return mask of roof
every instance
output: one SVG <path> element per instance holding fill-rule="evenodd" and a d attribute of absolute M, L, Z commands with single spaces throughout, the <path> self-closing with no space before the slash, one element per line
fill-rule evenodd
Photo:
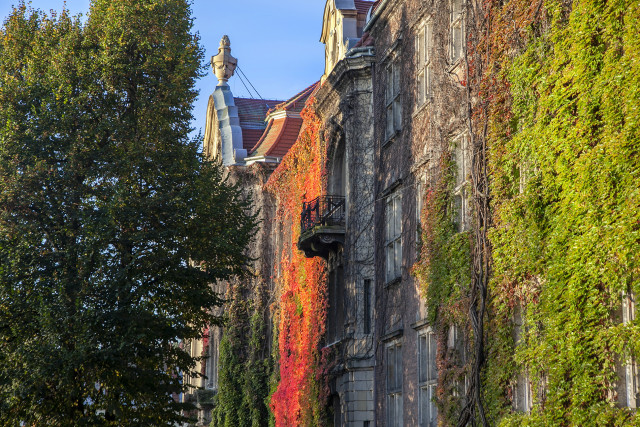
<path fill-rule="evenodd" d="M 245 98 L 234 98 L 235 104 L 238 110 L 238 114 L 243 138 L 243 148 L 249 150 L 255 145 L 262 135 L 266 127 L 265 116 L 269 110 L 282 102 L 279 100 L 268 100 Z"/>
<path fill-rule="evenodd" d="M 354 0 L 354 3 L 358 14 L 364 14 L 366 15 L 371 7 L 374 3 L 374 1 L 358 0 Z"/>
<path fill-rule="evenodd" d="M 262 156 L 283 157 L 297 140 L 303 121 L 299 114 L 301 112 L 309 98 L 319 86 L 319 81 L 301 91 L 288 100 L 277 105 L 268 111 L 267 115 L 269 122 L 264 132 L 253 148 L 249 153 L 249 157 L 258 157 Z"/>
<path fill-rule="evenodd" d="M 367 47 L 372 46 L 374 45 L 374 41 L 373 37 L 370 36 L 369 32 L 364 32 L 360 40 L 358 41 L 354 47 Z"/>
<path fill-rule="evenodd" d="M 278 104 L 273 108 L 268 111 L 268 115 L 278 110 L 290 111 L 298 113 L 302 111 L 307 100 L 311 93 L 317 88 L 318 82 L 316 82 L 301 91 L 286 101 Z"/>

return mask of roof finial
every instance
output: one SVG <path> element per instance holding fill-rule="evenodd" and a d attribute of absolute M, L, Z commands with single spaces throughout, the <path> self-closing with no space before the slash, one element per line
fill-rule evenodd
<path fill-rule="evenodd" d="M 217 55 L 212 56 L 211 63 L 215 74 L 219 81 L 218 86 L 226 85 L 227 80 L 233 75 L 237 64 L 237 59 L 230 55 L 230 41 L 228 36 L 224 35 L 221 40 Z"/>

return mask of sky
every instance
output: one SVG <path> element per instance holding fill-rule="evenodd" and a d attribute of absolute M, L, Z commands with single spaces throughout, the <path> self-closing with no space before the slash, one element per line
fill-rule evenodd
<path fill-rule="evenodd" d="M 228 35 L 231 42 L 231 54 L 238 59 L 238 66 L 264 99 L 286 100 L 319 79 L 324 71 L 324 46 L 320 40 L 325 0 L 282 0 L 276 1 L 254 0 L 192 0 L 192 9 L 195 20 L 193 30 L 200 34 L 200 42 L 205 51 L 205 61 L 209 64 L 211 56 L 216 55 L 222 35 Z M 196 82 L 200 93 L 193 110 L 195 134 L 200 130 L 204 133 L 206 110 L 208 98 L 218 83 L 208 64 L 207 75 Z M 31 0 L 31 7 L 45 11 L 62 9 L 64 0 Z M 88 13 L 90 0 L 66 0 L 66 6 L 72 15 Z M 228 81 L 235 97 L 251 97 L 238 77 L 237 73 Z M 0 0 L 0 15 L 3 23 L 17 0 Z"/>

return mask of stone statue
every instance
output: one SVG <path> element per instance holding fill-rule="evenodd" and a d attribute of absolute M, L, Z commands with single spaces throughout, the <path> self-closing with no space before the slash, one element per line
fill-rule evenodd
<path fill-rule="evenodd" d="M 213 56 L 211 60 L 212 67 L 215 74 L 219 81 L 218 86 L 226 85 L 226 83 L 231 76 L 233 76 L 237 63 L 237 59 L 230 55 L 230 41 L 227 35 L 224 35 L 220 42 L 220 46 L 217 55 Z"/>

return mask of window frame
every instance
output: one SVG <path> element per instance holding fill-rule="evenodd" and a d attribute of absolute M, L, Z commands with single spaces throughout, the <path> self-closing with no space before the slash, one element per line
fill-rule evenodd
<path fill-rule="evenodd" d="M 450 13 L 449 34 L 449 57 L 452 64 L 457 64 L 464 56 L 465 41 L 464 14 L 464 9 L 465 7 L 464 0 L 449 0 Z M 459 33 L 459 40 L 456 40 L 456 28 Z M 456 5 L 459 5 L 459 10 L 456 10 Z M 455 45 L 459 42 L 459 46 Z M 457 46 L 458 51 L 455 50 Z"/>
<path fill-rule="evenodd" d="M 640 374 L 637 361 L 635 357 L 632 355 L 625 360 L 623 371 L 624 369 L 626 406 L 631 409 L 636 409 L 639 407 L 640 389 Z M 622 318 L 623 324 L 628 324 L 636 321 L 636 300 L 633 292 L 624 292 L 622 296 Z"/>
<path fill-rule="evenodd" d="M 389 140 L 402 129 L 402 106 L 401 99 L 400 62 L 395 58 L 391 58 L 385 68 L 385 139 Z"/>
<path fill-rule="evenodd" d="M 396 190 L 385 198 L 385 244 L 384 248 L 385 256 L 385 276 L 386 284 L 402 277 L 402 259 L 403 255 L 402 240 L 402 199 L 400 190 Z M 393 261 L 393 269 L 390 268 L 390 261 Z"/>
<path fill-rule="evenodd" d="M 373 280 L 370 278 L 365 278 L 363 281 L 363 333 L 367 335 L 372 333 L 372 327 L 371 329 L 372 319 L 372 286 Z"/>
<path fill-rule="evenodd" d="M 386 409 L 388 426 L 393 427 L 403 427 L 403 375 L 402 344 L 401 340 L 397 339 L 388 343 L 385 348 L 386 370 Z M 390 378 L 390 366 L 393 366 L 393 378 Z M 390 362 L 390 354 L 393 351 L 394 362 Z"/>
<path fill-rule="evenodd" d="M 417 89 L 416 96 L 416 111 L 432 100 L 432 75 L 433 71 L 432 62 L 433 36 L 433 22 L 431 16 L 427 16 L 418 28 L 415 38 L 415 45 L 416 85 Z"/>
<path fill-rule="evenodd" d="M 419 427 L 437 427 L 437 406 L 434 400 L 437 386 L 438 375 L 436 362 L 437 354 L 437 342 L 435 334 L 429 327 L 418 332 L 417 348 L 418 366 L 418 384 L 419 396 L 418 400 L 419 408 Z M 429 409 L 428 418 L 425 419 L 424 408 L 425 407 L 424 400 L 425 398 L 429 399 L 427 404 Z M 426 347 L 426 354 L 424 354 L 424 348 L 421 341 L 424 340 Z M 435 417 L 431 415 L 435 412 Z"/>
<path fill-rule="evenodd" d="M 454 193 L 454 205 L 453 209 L 454 215 L 454 221 L 457 225 L 459 232 L 467 231 L 469 227 L 470 212 L 469 208 L 468 193 L 469 182 L 467 178 L 471 172 L 472 168 L 472 158 L 469 146 L 470 140 L 469 134 L 466 131 L 461 133 L 453 139 L 452 147 L 454 154 L 453 158 L 456 170 Z"/>
<path fill-rule="evenodd" d="M 218 363 L 219 355 L 217 349 L 217 344 L 214 339 L 214 335 L 210 330 L 209 334 L 210 334 L 208 346 L 208 353 L 205 366 L 205 372 L 207 376 L 205 386 L 206 389 L 215 390 L 218 388 Z"/>

